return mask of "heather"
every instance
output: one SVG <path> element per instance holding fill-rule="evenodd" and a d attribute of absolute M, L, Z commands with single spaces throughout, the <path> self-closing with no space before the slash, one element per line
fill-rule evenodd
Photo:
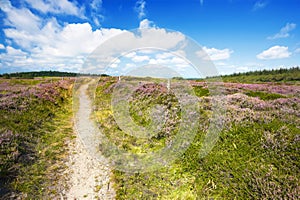
<path fill-rule="evenodd" d="M 159 169 L 153 172 L 126 173 L 118 170 L 114 171 L 118 199 L 186 199 L 219 198 L 232 199 L 236 198 L 247 199 L 298 199 L 300 195 L 299 177 L 299 132 L 300 88 L 298 84 L 276 83 L 230 83 L 212 82 L 189 80 L 197 99 L 201 115 L 197 120 L 199 127 L 193 140 L 187 150 L 168 166 Z M 169 145 L 173 138 L 178 132 L 178 125 L 181 120 L 181 109 L 178 100 L 172 91 L 167 90 L 166 81 L 147 78 L 143 81 L 139 79 L 143 84 L 135 89 L 129 99 L 129 113 L 134 123 L 151 129 L 151 124 L 155 123 L 156 116 L 152 109 L 158 105 L 167 110 L 168 117 L 158 133 L 150 138 L 136 138 L 119 127 L 112 110 L 111 103 L 114 88 L 119 87 L 117 78 L 109 77 L 101 77 L 98 83 L 95 96 L 95 118 L 101 131 L 117 146 L 122 149 L 137 154 L 148 152 L 153 152 Z M 213 113 L 213 102 L 218 102 L 226 108 L 223 128 L 216 144 L 210 153 L 204 158 L 200 154 L 205 136 L 209 126 L 209 119 Z M 213 86 L 223 86 L 223 95 L 211 93 L 209 89 Z M 176 80 L 172 80 L 172 84 L 176 84 Z"/>
<path fill-rule="evenodd" d="M 141 159 L 140 155 L 150 152 L 154 153 L 171 146 L 182 130 L 181 124 L 187 115 L 192 117 L 188 119 L 198 125 L 190 144 L 183 145 L 184 151 L 175 153 L 175 159 L 164 158 L 162 165 L 153 166 L 154 171 L 136 171 L 132 173 L 122 171 L 118 168 L 113 170 L 114 186 L 117 193 L 117 199 L 206 199 L 210 198 L 231 199 L 299 199 L 300 195 L 299 157 L 300 127 L 300 87 L 298 82 L 226 82 L 207 80 L 197 80 L 171 79 L 171 90 L 165 79 L 126 77 L 122 77 L 120 82 L 117 77 L 101 76 L 96 85 L 90 84 L 88 92 L 94 101 L 92 118 L 107 139 L 99 145 L 99 149 L 107 157 L 114 155 L 116 149 L 109 149 L 112 143 L 123 152 L 127 152 L 138 155 L 134 158 Z M 76 112 L 78 105 L 78 98 L 72 98 L 72 89 L 76 92 L 77 87 L 85 83 L 90 83 L 90 79 L 77 79 L 78 83 L 73 87 L 73 79 L 44 77 L 31 79 L 0 79 L 0 195 L 5 199 L 13 198 L 30 199 L 57 199 L 67 189 L 65 169 L 68 158 L 67 144 L 73 136 L 72 121 L 72 104 Z M 214 104 L 221 105 L 225 108 L 222 119 L 223 125 L 217 141 L 208 155 L 203 156 L 203 142 L 211 124 L 219 123 L 210 119 L 214 114 Z M 198 106 L 200 116 L 196 115 L 191 104 Z M 212 92 L 212 88 L 222 88 L 220 93 Z M 129 95 L 122 96 L 121 91 L 127 91 Z M 140 166 L 147 164 L 146 160 L 141 160 Z M 123 86 L 123 82 L 134 83 Z M 178 95 L 178 91 L 182 91 L 185 95 Z M 141 132 L 136 126 L 143 127 Z M 127 104 L 121 103 L 125 98 Z M 166 160 L 171 162 L 165 165 Z M 147 134 L 143 135 L 146 129 Z"/>
<path fill-rule="evenodd" d="M 63 155 L 65 151 L 64 143 L 72 130 L 70 118 L 71 114 L 70 110 L 71 90 L 73 80 L 69 79 L 64 80 L 58 79 L 0 79 L 0 164 L 0 193 L 3 198 L 18 198 L 18 197 L 31 199 L 41 197 L 41 195 L 50 194 L 52 190 L 50 186 L 55 185 L 58 178 L 58 172 L 63 166 Z"/>

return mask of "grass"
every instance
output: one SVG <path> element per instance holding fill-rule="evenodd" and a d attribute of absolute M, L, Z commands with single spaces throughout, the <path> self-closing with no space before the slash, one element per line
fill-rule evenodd
<path fill-rule="evenodd" d="M 285 98 L 287 97 L 276 93 L 270 93 L 258 91 L 247 91 L 245 94 L 252 97 L 258 97 L 262 100 L 272 100 L 280 98 Z"/>
<path fill-rule="evenodd" d="M 201 87 L 203 86 L 194 86 L 193 88 L 196 96 L 201 97 L 205 96 L 209 96 L 209 90 L 206 88 Z"/>
<path fill-rule="evenodd" d="M 201 109 L 201 116 L 198 120 L 200 126 L 195 137 L 187 150 L 168 166 L 160 168 L 153 172 L 127 173 L 117 170 L 113 170 L 117 199 L 296 199 L 300 196 L 299 153 L 299 116 L 297 112 L 300 106 L 296 94 L 283 95 L 247 89 L 237 91 L 252 97 L 258 97 L 261 101 L 256 98 L 248 98 L 244 95 L 226 94 L 234 103 L 223 102 L 228 108 L 225 126 L 216 144 L 208 156 L 202 158 L 200 154 L 207 129 L 208 119 L 211 114 L 211 102 L 213 98 L 205 87 L 199 86 L 194 86 L 194 92 L 198 98 Z M 7 101 L 7 105 L 0 108 L 0 190 L 3 198 L 11 197 L 25 199 L 52 199 L 59 198 L 59 192 L 65 188 L 64 179 L 60 177 L 63 173 L 67 156 L 66 142 L 73 138 L 72 121 L 72 105 L 77 106 L 78 100 L 72 98 L 72 88 L 64 89 L 54 85 L 48 93 L 55 95 L 54 100 L 48 96 L 20 95 L 23 93 L 0 90 L 1 97 L 0 106 Z M 149 84 L 151 78 L 137 80 L 147 82 L 146 87 L 139 87 L 132 95 L 129 102 L 129 113 L 133 123 L 148 129 L 159 116 L 153 114 L 152 110 L 156 105 L 160 105 L 168 111 L 169 119 L 152 138 L 138 138 L 121 129 L 116 122 L 111 103 L 112 93 L 116 87 L 117 77 L 101 77 L 94 93 L 94 85 L 89 88 L 88 92 L 91 97 L 95 97 L 94 106 L 94 118 L 103 132 L 111 142 L 123 150 L 137 154 L 154 152 L 163 148 L 178 134 L 178 125 L 181 119 L 181 108 L 175 95 L 160 84 L 158 79 L 153 80 L 153 84 Z M 46 80 L 35 80 L 9 79 L 10 85 L 14 86 L 25 85 L 32 88 Z M 252 102 L 261 104 L 258 109 L 252 109 Z M 97 185 L 94 190 L 100 190 L 102 185 Z M 91 81 L 82 78 L 82 82 Z M 7 95 L 12 95 L 11 99 L 7 99 Z M 60 80 L 53 79 L 53 84 Z M 276 100 L 282 97 L 284 101 Z"/>
<path fill-rule="evenodd" d="M 285 127 L 284 123 L 275 120 L 269 124 L 261 126 L 261 124 L 241 125 L 234 126 L 232 130 L 222 132 L 220 140 L 209 156 L 201 159 L 198 153 L 200 149 L 201 137 L 196 137 L 193 143 L 183 156 L 180 158 L 168 168 L 159 170 L 154 173 L 128 174 L 114 171 L 118 185 L 117 195 L 118 199 L 204 199 L 211 198 L 232 199 L 236 198 L 245 199 L 251 198 L 260 199 L 269 198 L 273 199 L 290 197 L 295 199 L 299 194 L 298 187 L 299 177 L 297 164 L 291 161 L 298 156 L 296 149 L 296 144 L 288 143 L 295 139 L 297 132 L 295 125 L 290 127 L 289 138 L 275 150 L 262 147 L 264 142 L 260 141 L 263 137 L 263 132 L 271 127 L 276 128 Z M 288 149 L 283 150 L 285 144 L 288 144 Z M 276 134 L 273 130 L 272 134 Z"/>
<path fill-rule="evenodd" d="M 42 82 L 40 81 L 42 80 L 30 79 L 13 79 L 9 80 L 10 85 L 17 85 L 17 84 L 21 85 L 25 85 L 27 86 L 32 85 L 36 85 Z"/>
<path fill-rule="evenodd" d="M 66 177 L 62 177 L 62 173 L 66 167 L 65 163 L 67 159 L 68 152 L 66 147 L 68 139 L 69 141 L 73 133 L 72 114 L 71 103 L 69 99 L 65 105 L 55 112 L 55 117 L 44 124 L 42 126 L 38 131 L 41 136 L 37 144 L 36 149 L 37 155 L 36 162 L 32 165 L 21 169 L 22 174 L 17 181 L 13 182 L 14 189 L 28 195 L 26 196 L 30 198 L 45 197 L 46 196 L 56 198 L 59 190 L 65 189 L 64 183 L 61 181 L 66 181 Z"/>
<path fill-rule="evenodd" d="M 56 87 L 59 92 L 59 96 L 54 96 L 55 101 L 51 101 L 46 99 L 42 99 L 32 96 L 20 96 L 13 109 L 8 110 L 4 108 L 0 109 L 1 116 L 0 121 L 1 127 L 0 134 L 2 139 L 0 148 L 1 154 L 1 165 L 0 170 L 2 193 L 3 197 L 8 198 L 12 196 L 19 197 L 23 199 L 39 199 L 43 197 L 54 198 L 58 196 L 59 187 L 62 187 L 63 178 L 60 176 L 63 171 L 67 153 L 66 142 L 73 133 L 72 126 L 72 115 L 71 88 L 67 89 Z M 20 80 L 19 84 L 24 84 L 28 80 Z M 27 102 L 26 107 L 21 107 L 23 102 Z"/>
<path fill-rule="evenodd" d="M 299 170 L 299 128 L 297 116 L 276 110 L 256 111 L 244 107 L 236 113 L 243 116 L 243 110 L 258 115 L 263 115 L 258 119 L 246 118 L 239 122 L 229 118 L 227 124 L 220 134 L 219 140 L 208 156 L 203 158 L 199 155 L 206 132 L 206 128 L 200 128 L 193 141 L 185 153 L 179 157 L 167 167 L 159 169 L 153 172 L 130 173 L 114 170 L 114 176 L 117 192 L 117 199 L 238 199 L 282 199 L 286 198 L 295 199 L 300 196 L 299 183 L 300 179 Z M 111 109 L 111 93 L 113 89 L 113 84 L 117 81 L 112 78 L 101 78 L 96 91 L 95 115 L 100 127 L 111 141 L 120 148 L 139 154 L 143 152 L 155 151 L 166 146 L 169 136 L 165 130 L 160 131 L 160 136 L 145 140 L 131 136 L 121 130 L 115 121 Z M 160 94 L 144 95 L 136 91 L 131 100 L 130 114 L 136 124 L 147 127 L 151 123 L 148 108 L 158 103 L 164 103 L 164 98 L 170 98 L 170 94 L 158 93 Z M 249 96 L 271 101 L 280 98 L 290 98 L 285 96 L 273 93 L 250 91 L 243 91 Z M 193 90 L 197 96 L 205 98 L 202 102 L 209 101 L 209 91 L 197 85 Z M 199 120 L 199 124 L 206 125 L 210 111 L 209 106 L 205 104 L 202 108 L 203 117 Z M 168 127 L 177 126 L 168 123 Z M 267 116 L 271 117 L 266 120 Z"/>

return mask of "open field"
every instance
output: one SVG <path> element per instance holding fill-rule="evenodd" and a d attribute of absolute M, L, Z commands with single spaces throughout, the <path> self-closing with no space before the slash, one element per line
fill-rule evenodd
<path fill-rule="evenodd" d="M 116 192 L 116 199 L 204 199 L 209 198 L 232 199 L 300 199 L 300 164 L 299 160 L 300 128 L 300 87 L 298 81 L 288 82 L 271 82 L 243 83 L 230 81 L 216 84 L 223 87 L 224 98 L 222 103 L 226 108 L 223 128 L 213 150 L 205 157 L 200 156 L 212 111 L 212 102 L 220 100 L 218 96 L 213 94 L 205 81 L 189 80 L 180 80 L 190 85 L 196 96 L 201 115 L 197 120 L 198 128 L 195 136 L 185 152 L 177 157 L 170 165 L 149 172 L 127 173 L 113 169 L 113 187 Z M 0 193 L 1 199 L 15 198 L 19 197 L 25 199 L 60 198 L 69 188 L 67 182 L 70 178 L 67 173 L 69 154 L 69 144 L 75 136 L 73 130 L 72 90 L 74 86 L 74 78 L 41 78 L 39 79 L 0 79 L 0 181 Z M 140 155 L 151 152 L 155 152 L 169 145 L 179 132 L 179 126 L 183 115 L 179 101 L 174 93 L 168 89 L 166 82 L 159 79 L 138 79 L 142 83 L 133 93 L 128 103 L 130 117 L 136 125 L 148 128 L 153 125 L 152 107 L 160 105 L 167 110 L 168 116 L 160 131 L 148 138 L 138 138 L 131 135 L 118 126 L 111 105 L 112 96 L 118 82 L 118 77 L 100 77 L 95 92 L 90 87 L 89 96 L 94 98 L 92 119 L 96 120 L 97 125 L 112 144 L 125 151 Z M 100 148 L 105 156 L 111 156 L 103 144 Z M 180 82 L 177 80 L 171 80 L 172 85 Z M 99 192 L 101 187 L 95 189 Z"/>
<path fill-rule="evenodd" d="M 223 198 L 232 199 L 237 198 L 246 199 L 250 198 L 261 199 L 278 199 L 283 198 L 296 199 L 300 196 L 299 175 L 299 161 L 300 87 L 296 84 L 280 84 L 274 83 L 254 84 L 224 83 L 226 101 L 224 101 L 227 110 L 225 120 L 225 124 L 216 145 L 206 157 L 201 158 L 200 153 L 204 137 L 208 127 L 208 119 L 211 114 L 211 102 L 219 98 L 215 96 L 211 96 L 205 82 L 189 81 L 198 97 L 198 102 L 201 112 L 201 116 L 198 122 L 199 128 L 195 138 L 185 153 L 178 158 L 168 167 L 162 168 L 154 172 L 129 174 L 115 170 L 115 176 L 118 199 L 180 199 Z M 150 139 L 136 138 L 121 130 L 115 120 L 111 108 L 112 92 L 117 83 L 117 78 L 104 77 L 100 79 L 96 92 L 95 116 L 100 128 L 113 143 L 120 148 L 137 154 L 153 152 L 168 145 L 178 130 L 178 124 L 180 120 L 180 108 L 174 95 L 167 92 L 166 83 L 144 84 L 134 92 L 130 101 L 130 114 L 136 124 L 147 127 L 151 122 L 150 108 L 157 104 L 167 106 L 171 117 L 166 122 L 161 131 Z"/>

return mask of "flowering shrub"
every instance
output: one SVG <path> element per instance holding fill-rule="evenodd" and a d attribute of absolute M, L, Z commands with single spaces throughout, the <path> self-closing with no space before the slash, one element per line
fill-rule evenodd
<path fill-rule="evenodd" d="M 29 87 L 25 85 L 13 85 L 13 86 L 6 82 L 0 84 L 0 109 L 4 109 L 13 111 L 14 110 L 23 110 L 27 108 L 30 104 L 30 102 L 35 99 L 33 97 L 37 97 L 37 100 L 42 100 L 49 101 L 54 103 L 58 101 L 62 95 L 61 91 L 69 89 L 72 80 L 64 80 L 56 81 L 52 83 L 41 83 L 37 85 Z"/>
<path fill-rule="evenodd" d="M 227 198 L 233 199 L 237 198 L 246 199 L 251 198 L 264 199 L 268 198 L 277 199 L 289 198 L 294 199 L 299 196 L 299 158 L 300 90 L 300 85 L 266 83 L 262 84 L 224 83 L 210 83 L 210 86 L 224 86 L 224 96 L 211 94 L 207 82 L 189 81 L 197 97 L 201 113 L 198 133 L 187 151 L 173 164 L 167 168 L 154 173 L 148 173 L 129 175 L 114 171 L 117 184 L 117 197 L 121 199 L 150 199 L 160 197 L 168 199 L 181 199 L 188 195 L 193 199 L 204 199 L 208 197 Z M 176 134 L 176 124 L 180 118 L 180 107 L 176 106 L 177 98 L 168 93 L 163 85 L 147 83 L 138 87 L 129 100 L 131 117 L 141 126 L 149 126 L 151 117 L 149 109 L 152 105 L 161 103 L 166 109 L 171 104 L 169 111 L 169 120 L 159 133 L 159 137 L 154 137 L 148 140 L 133 137 L 121 132 L 114 120 L 110 106 L 111 93 L 115 90 L 117 79 L 108 78 L 100 80 L 96 95 L 97 99 L 95 112 L 98 117 L 99 126 L 106 127 L 106 132 L 115 144 L 123 147 L 126 151 L 145 152 L 162 148 L 168 145 L 170 133 Z M 203 137 L 208 129 L 213 110 L 213 102 L 222 105 L 226 108 L 225 123 L 218 142 L 207 157 L 202 158 L 198 155 L 202 147 Z"/>
<path fill-rule="evenodd" d="M 38 144 L 41 143 L 42 138 L 45 133 L 42 132 L 42 127 L 52 119 L 63 104 L 66 99 L 70 97 L 70 88 L 72 84 L 72 79 L 68 80 L 58 80 L 51 83 L 47 82 L 41 82 L 40 84 L 30 85 L 26 84 L 26 80 L 19 80 L 18 84 L 12 84 L 12 80 L 0 83 L 0 166 L 0 186 L 2 195 L 6 194 L 5 198 L 10 198 L 11 193 L 13 192 L 15 187 L 22 187 L 17 184 L 14 188 L 12 184 L 20 181 L 20 174 L 24 175 L 22 171 L 36 162 L 39 154 L 36 150 Z"/>

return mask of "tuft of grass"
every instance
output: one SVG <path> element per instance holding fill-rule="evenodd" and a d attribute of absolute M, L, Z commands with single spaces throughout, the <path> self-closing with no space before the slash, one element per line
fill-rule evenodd
<path fill-rule="evenodd" d="M 272 100 L 280 98 L 285 98 L 287 97 L 280 94 L 274 93 L 270 93 L 259 91 L 248 91 L 244 93 L 247 95 L 253 97 L 258 97 L 262 100 Z"/>
<path fill-rule="evenodd" d="M 196 96 L 201 97 L 205 96 L 209 96 L 209 90 L 206 88 L 201 87 L 203 86 L 194 86 L 193 89 L 195 93 Z"/>
<path fill-rule="evenodd" d="M 33 85 L 31 86 L 36 85 L 42 82 L 40 81 L 42 80 L 30 79 L 10 79 L 9 81 L 10 85 L 18 85 L 16 84 L 20 85 L 24 85 L 28 86 Z"/>

